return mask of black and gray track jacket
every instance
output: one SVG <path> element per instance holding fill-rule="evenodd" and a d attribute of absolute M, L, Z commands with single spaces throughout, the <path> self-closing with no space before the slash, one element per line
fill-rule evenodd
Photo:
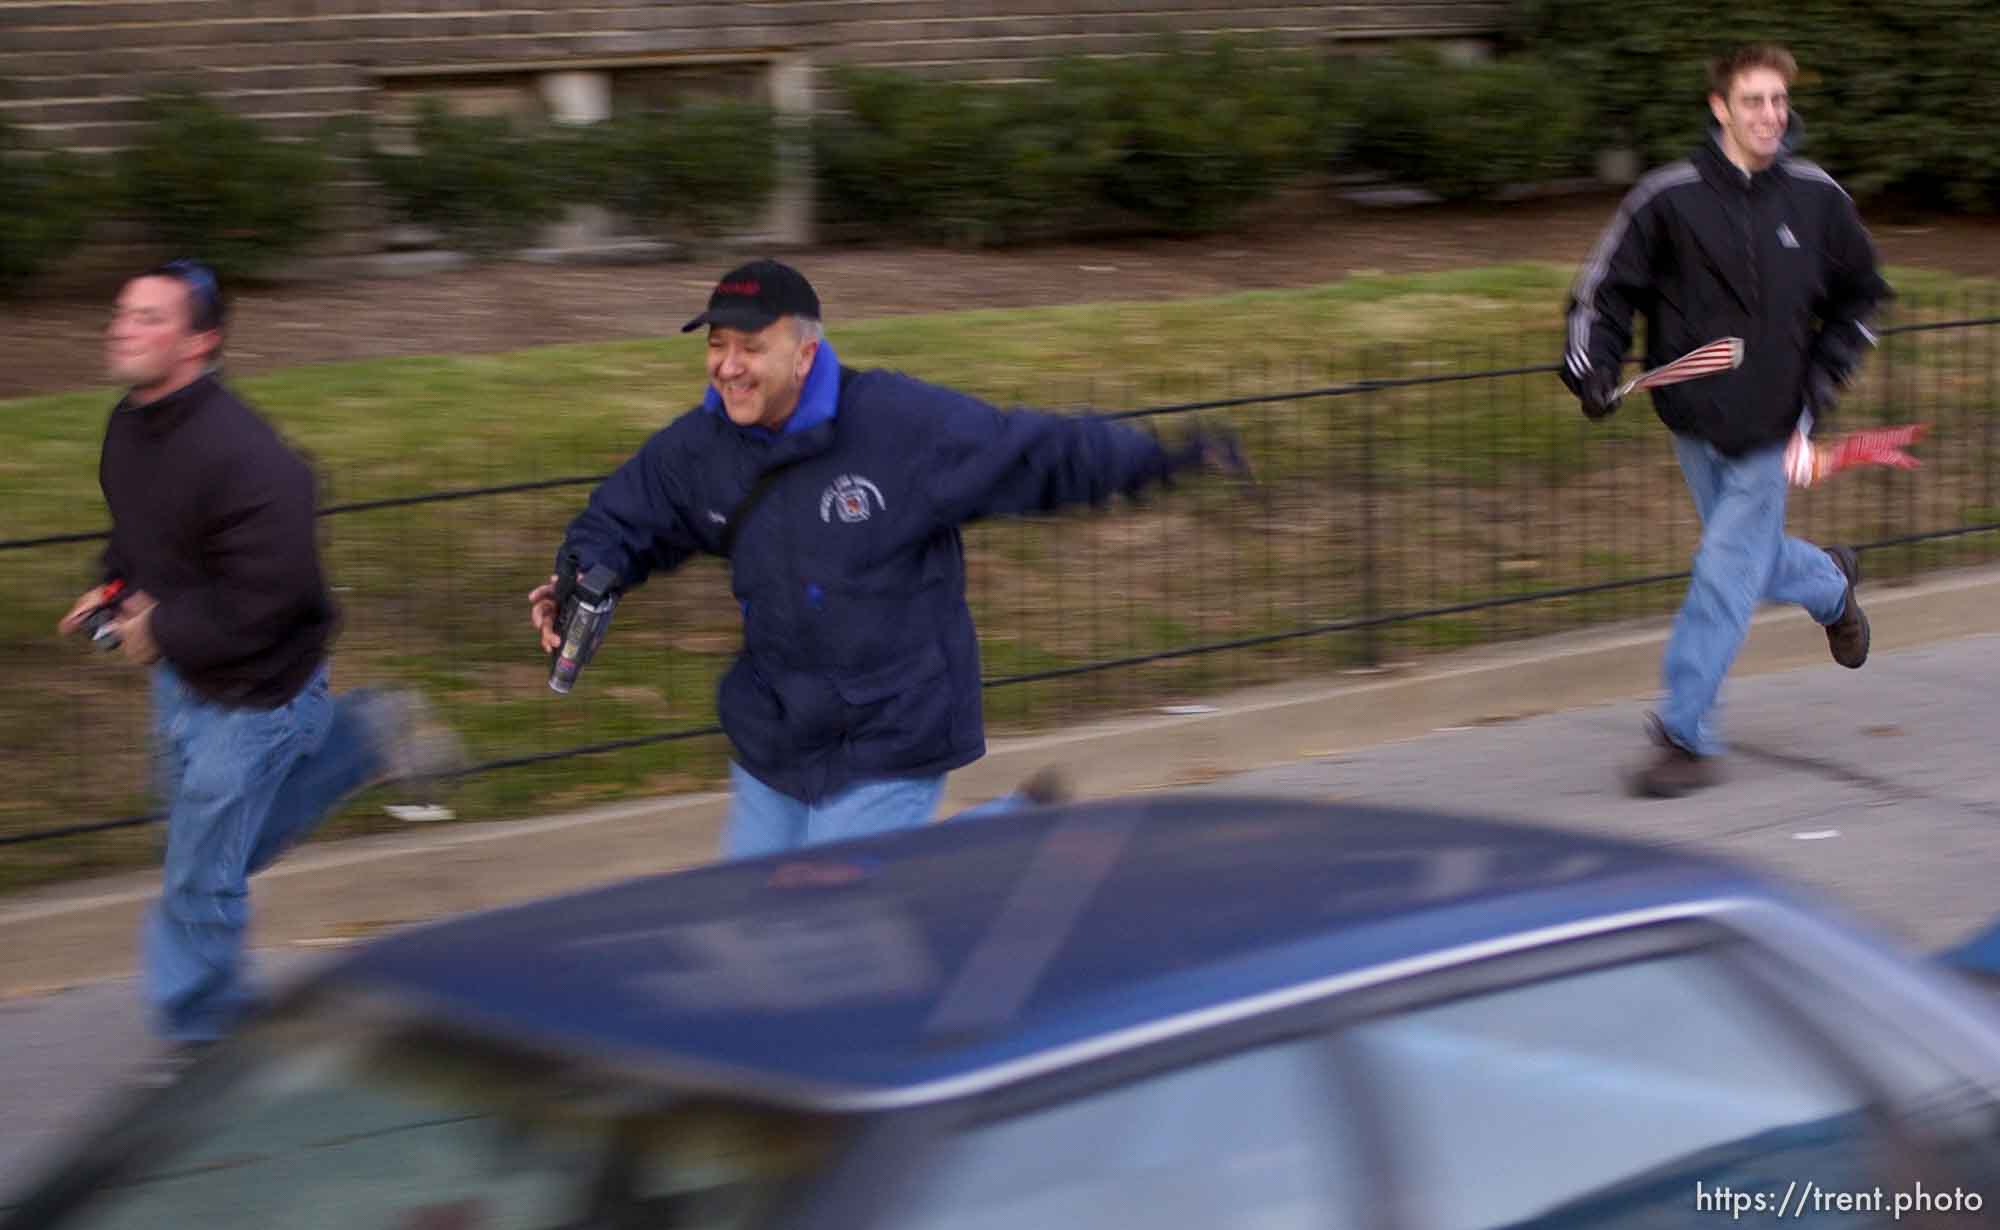
<path fill-rule="evenodd" d="M 1767 169 L 1749 175 L 1729 161 L 1713 138 L 1684 159 L 1649 173 L 1630 191 L 1572 285 L 1564 377 L 1574 390 L 1590 372 L 1608 367 L 1614 374 L 1630 343 L 1635 312 L 1648 320 L 1644 365 L 1655 367 L 1719 337 L 1741 337 L 1746 345 L 1740 369 L 1652 390 L 1656 412 L 1669 429 L 1706 440 L 1725 454 L 1738 455 L 1788 439 L 1805 409 L 1824 427 L 1838 393 L 1875 339 L 1866 322 L 1890 290 L 1878 274 L 1875 250 L 1853 202 L 1825 170 L 1786 151 Z"/>

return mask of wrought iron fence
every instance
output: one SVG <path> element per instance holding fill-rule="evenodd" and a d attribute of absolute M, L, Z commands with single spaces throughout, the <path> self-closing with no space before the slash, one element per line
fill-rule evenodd
<path fill-rule="evenodd" d="M 1479 351 L 1416 344 L 1369 349 L 1312 372 L 1218 374 L 1207 390 L 1170 401 L 1136 390 L 1028 399 L 1043 404 L 1144 404 L 1123 414 L 1171 433 L 1190 415 L 1224 419 L 1244 437 L 1258 472 L 1254 485 L 1206 478 L 1112 509 L 976 525 L 965 532 L 971 601 L 981 634 L 989 730 L 1001 732 L 1174 702 L 1250 684 L 1401 663 L 1440 651 L 1672 611 L 1699 531 L 1662 429 L 1641 401 L 1601 424 L 1586 424 L 1552 374 L 1553 338 L 1540 334 Z M 346 619 L 335 657 L 337 686 L 384 680 L 424 687 L 466 735 L 480 763 L 453 799 L 464 814 L 502 817 L 717 781 L 727 753 L 711 714 L 714 684 L 738 645 L 737 615 L 720 562 L 704 560 L 628 595 L 606 649 L 569 699 L 551 694 L 526 621 L 526 595 L 605 459 L 407 497 L 346 498 L 381 490 L 385 472 L 333 473 L 323 549 Z M 10 790 L 0 809 L 0 839 L 20 881 L 133 859 L 147 811 L 145 685 L 138 675 L 55 642 L 48 629 L 64 600 L 89 581 L 100 534 L 86 532 L 0 542 L 9 590 L 54 602 L 45 619 L 0 621 L 0 739 Z M 1922 470 L 1846 473 L 1794 498 L 1793 533 L 1863 546 L 1871 581 L 1990 559 L 2000 541 L 1992 303 L 1906 303 L 1845 405 L 1838 427 L 1927 421 Z M 351 832 L 384 824 L 368 804 L 351 807 L 338 826 Z M 458 471 L 477 477 L 479 458 L 466 456 Z"/>

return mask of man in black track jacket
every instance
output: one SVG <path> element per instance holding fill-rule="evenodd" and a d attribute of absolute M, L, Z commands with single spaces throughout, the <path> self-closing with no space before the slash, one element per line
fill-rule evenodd
<path fill-rule="evenodd" d="M 1709 103 L 1717 127 L 1689 158 L 1647 174 L 1628 195 L 1571 288 L 1562 378 L 1592 420 L 1611 413 L 1635 313 L 1647 317 L 1646 366 L 1658 366 L 1719 337 L 1741 337 L 1745 350 L 1739 369 L 1653 390 L 1656 412 L 1669 429 L 1704 528 L 1689 589 L 1663 658 L 1664 705 L 1648 718 L 1659 755 L 1634 781 L 1640 794 L 1671 797 L 1713 783 L 1722 743 L 1713 719 L 1718 693 L 1760 600 L 1797 604 L 1825 628 L 1834 660 L 1855 669 L 1867 659 L 1870 627 L 1854 596 L 1859 557 L 1847 546 L 1824 549 L 1784 534 L 1788 455 L 1800 430 L 1826 426 L 1843 387 L 1874 340 L 1865 323 L 1887 291 L 1854 204 L 1825 170 L 1792 155 L 1788 90 L 1797 66 L 1783 49 L 1765 46 L 1741 49 L 1712 66 Z"/>

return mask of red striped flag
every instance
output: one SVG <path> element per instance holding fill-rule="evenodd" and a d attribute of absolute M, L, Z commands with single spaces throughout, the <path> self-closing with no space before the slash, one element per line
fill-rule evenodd
<path fill-rule="evenodd" d="M 1743 339 L 1730 337 L 1719 339 L 1698 348 L 1665 365 L 1646 371 L 1618 388 L 1613 400 L 1620 399 L 1634 391 L 1674 384 L 1736 368 L 1741 364 L 1744 352 Z"/>
<path fill-rule="evenodd" d="M 1824 444 L 1807 444 L 1810 470 L 1805 472 L 1800 461 L 1794 461 L 1793 483 L 1804 486 L 1847 469 L 1865 465 L 1877 465 L 1903 469 L 1918 469 L 1919 461 L 1904 450 L 1921 439 L 1928 424 L 1913 424 L 1904 426 L 1856 431 Z"/>

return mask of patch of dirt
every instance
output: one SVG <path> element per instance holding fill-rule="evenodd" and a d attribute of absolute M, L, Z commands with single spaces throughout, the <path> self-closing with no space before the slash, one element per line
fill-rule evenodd
<path fill-rule="evenodd" d="M 911 247 L 817 248 L 786 255 L 813 279 L 834 329 L 844 320 L 969 308 L 1008 308 L 1108 300 L 1152 300 L 1322 284 L 1357 272 L 1409 273 L 1516 260 L 1581 261 L 1617 204 L 1608 192 L 1503 205 L 1368 208 L 1299 197 L 1269 211 L 1237 234 L 1193 240 L 1158 239 L 985 251 Z M 559 266 L 505 263 L 430 275 L 311 282 L 247 290 L 237 296 L 230 369 L 241 375 L 304 363 L 395 355 L 490 352 L 543 344 L 671 335 L 700 309 L 713 279 L 733 258 L 713 254 L 699 262 L 612 266 Z M 0 373 L 0 398 L 88 387 L 101 381 L 99 334 L 115 286 L 102 279 L 79 279 L 38 299 L 7 305 L 4 314 L 10 354 Z M 2000 275 L 2000 220 L 1902 215 L 1870 218 L 1884 260 L 1974 275 Z"/>

